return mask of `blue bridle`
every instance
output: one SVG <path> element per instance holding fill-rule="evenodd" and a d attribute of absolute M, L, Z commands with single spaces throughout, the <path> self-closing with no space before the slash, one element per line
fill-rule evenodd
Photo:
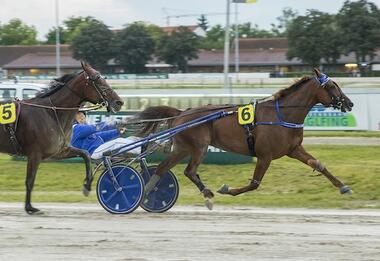
<path fill-rule="evenodd" d="M 304 124 L 300 124 L 288 122 L 284 120 L 283 121 L 283 116 L 280 110 L 279 100 L 277 99 L 275 102 L 275 108 L 278 121 L 270 122 L 256 122 L 255 125 L 274 125 L 283 126 L 283 127 L 296 129 L 303 128 L 304 126 Z M 324 86 L 330 79 L 328 76 L 322 73 L 321 74 L 318 78 L 317 76 L 316 78 L 320 84 L 321 87 L 325 87 Z M 257 104 L 256 102 L 255 107 Z"/>
<path fill-rule="evenodd" d="M 330 79 L 328 76 L 322 73 L 321 74 L 318 78 L 317 76 L 316 78 L 319 82 L 322 87 L 324 87 L 324 86 Z"/>

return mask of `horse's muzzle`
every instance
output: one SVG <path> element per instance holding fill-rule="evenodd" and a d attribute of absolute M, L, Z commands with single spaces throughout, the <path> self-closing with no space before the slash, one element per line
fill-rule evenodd
<path fill-rule="evenodd" d="M 107 111 L 110 112 L 114 113 L 120 111 L 122 106 L 125 103 L 121 100 L 117 100 L 115 101 L 109 102 L 109 103 L 107 107 Z"/>
<path fill-rule="evenodd" d="M 351 111 L 354 105 L 351 101 L 352 100 L 349 100 L 348 98 L 342 102 L 341 107 L 341 111 L 344 112 Z"/>

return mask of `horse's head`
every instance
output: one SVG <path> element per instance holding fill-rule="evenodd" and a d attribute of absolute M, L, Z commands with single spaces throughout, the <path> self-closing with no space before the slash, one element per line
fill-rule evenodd
<path fill-rule="evenodd" d="M 322 73 L 317 69 L 314 69 L 315 74 L 318 81 L 321 87 L 317 95 L 318 102 L 322 103 L 325 107 L 333 107 L 342 111 L 342 112 L 351 111 L 354 105 L 351 101 L 343 92 L 336 82 L 332 80 L 326 75 Z"/>
<path fill-rule="evenodd" d="M 82 61 L 81 63 L 83 70 L 83 74 L 85 77 L 86 82 L 85 87 L 83 92 L 83 96 L 84 100 L 90 102 L 94 104 L 102 104 L 107 107 L 107 112 L 114 112 L 119 111 L 124 103 L 120 97 L 116 93 L 109 85 L 99 72 L 94 69 L 88 64 Z"/>

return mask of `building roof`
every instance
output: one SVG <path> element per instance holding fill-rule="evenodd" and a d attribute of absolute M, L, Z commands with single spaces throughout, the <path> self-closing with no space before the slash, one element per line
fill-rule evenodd
<path fill-rule="evenodd" d="M 240 39 L 240 48 L 239 57 L 240 65 L 245 66 L 276 66 L 299 65 L 304 64 L 298 59 L 287 60 L 286 54 L 288 49 L 288 44 L 286 38 L 265 38 L 261 39 Z M 33 46 L 0 46 L 0 67 L 7 69 L 11 69 L 34 68 L 38 69 L 43 68 L 47 69 L 51 68 L 55 68 L 55 45 L 37 45 Z M 198 54 L 198 59 L 189 60 L 189 66 L 223 66 L 223 50 L 200 50 Z M 68 45 L 61 45 L 61 68 L 80 68 L 80 62 L 74 59 Z M 355 55 L 353 53 L 341 56 L 338 62 L 339 64 L 356 63 Z M 374 58 L 373 63 L 380 63 L 380 49 L 378 49 Z M 234 50 L 231 50 L 230 59 L 230 64 L 233 65 L 235 61 Z M 157 59 L 153 58 L 149 64 L 158 64 Z M 111 66 L 117 65 L 112 61 L 108 64 Z"/>
<path fill-rule="evenodd" d="M 239 48 L 242 49 L 256 49 L 260 50 L 271 49 L 287 49 L 288 47 L 288 40 L 285 38 L 241 38 L 243 39 L 239 39 Z"/>
<path fill-rule="evenodd" d="M 258 66 L 265 65 L 299 65 L 303 63 L 297 59 L 287 60 L 286 55 L 286 49 L 277 49 L 271 50 L 265 49 L 267 50 L 240 50 L 239 55 L 239 64 L 244 66 L 245 65 L 254 65 Z M 223 51 L 221 50 L 210 51 L 206 50 L 202 50 L 198 55 L 198 59 L 196 59 L 189 61 L 189 65 L 194 66 L 218 66 L 223 65 L 224 60 Z M 231 65 L 235 63 L 235 56 L 232 50 L 230 57 L 230 63 Z"/>
<path fill-rule="evenodd" d="M 0 46 L 0 68 L 24 55 L 34 53 L 46 53 L 44 52 L 54 53 L 56 48 L 55 45 L 13 45 L 9 46 Z M 69 50 L 69 45 L 61 45 L 61 52 L 68 52 Z"/>
<path fill-rule="evenodd" d="M 56 57 L 55 53 L 47 52 L 45 53 L 39 52 L 37 53 L 28 53 L 3 66 L 4 69 L 27 69 L 31 68 L 36 69 L 49 69 L 56 68 Z M 62 52 L 60 58 L 60 64 L 61 68 L 81 68 L 80 61 L 76 60 L 71 57 L 71 52 Z"/>

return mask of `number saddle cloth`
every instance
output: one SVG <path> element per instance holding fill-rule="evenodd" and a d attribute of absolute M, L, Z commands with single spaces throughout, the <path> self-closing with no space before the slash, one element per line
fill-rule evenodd
<path fill-rule="evenodd" d="M 244 127 L 247 137 L 247 143 L 249 150 L 250 155 L 255 158 L 256 154 L 254 144 L 254 137 L 252 132 L 255 125 L 255 111 L 256 103 L 254 104 L 251 103 L 249 104 L 238 108 L 237 117 L 238 115 L 238 123 Z"/>
<path fill-rule="evenodd" d="M 22 151 L 21 147 L 18 142 L 16 137 L 17 125 L 19 117 L 20 111 L 20 105 L 18 99 L 17 101 L 9 103 L 0 104 L 0 124 L 3 128 L 5 132 L 9 134 L 9 139 L 14 149 L 14 154 L 17 155 L 21 155 Z"/>

